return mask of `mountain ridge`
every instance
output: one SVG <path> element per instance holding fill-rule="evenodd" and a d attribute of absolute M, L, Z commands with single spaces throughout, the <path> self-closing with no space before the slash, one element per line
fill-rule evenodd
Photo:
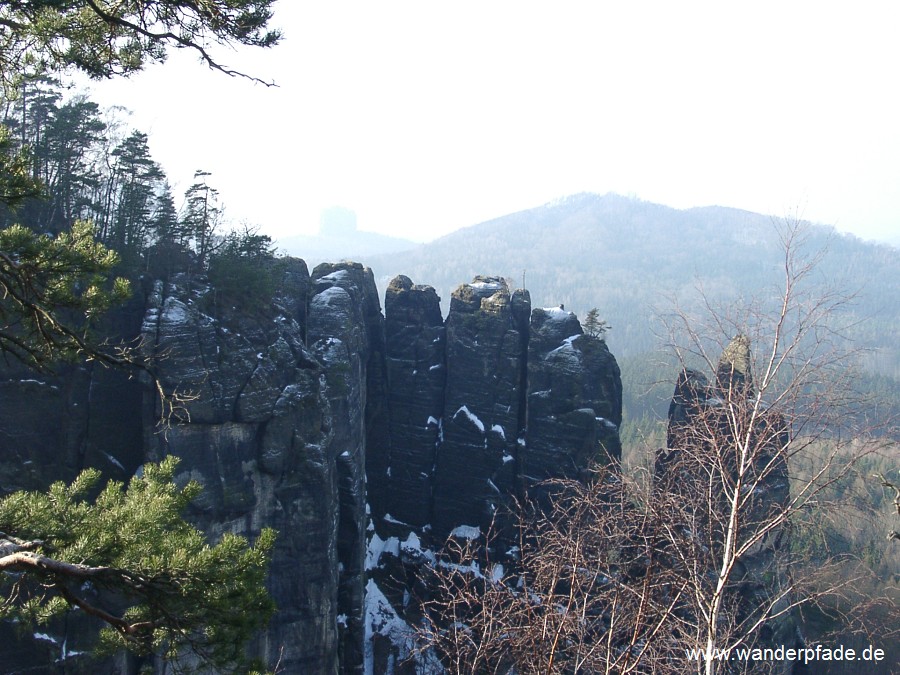
<path fill-rule="evenodd" d="M 366 258 L 382 288 L 397 274 L 407 275 L 417 283 L 433 285 L 443 300 L 443 310 L 458 280 L 488 273 L 506 277 L 513 286 L 528 286 L 536 307 L 564 305 L 581 316 L 594 306 L 613 327 L 608 337 L 612 348 L 624 357 L 655 348 L 647 327 L 663 297 L 695 296 L 698 283 L 717 300 L 767 293 L 779 280 L 781 246 L 776 230 L 779 219 L 731 207 L 709 206 L 680 209 L 613 194 L 578 193 L 549 203 L 472 225 L 410 250 Z M 887 335 L 889 327 L 900 325 L 900 252 L 886 244 L 872 244 L 822 225 L 806 224 L 803 249 L 811 253 L 823 249 L 827 251 L 819 263 L 817 281 L 844 279 L 849 290 L 864 287 L 855 310 L 859 317 L 875 317 L 866 346 L 892 351 L 892 364 L 900 360 Z"/>

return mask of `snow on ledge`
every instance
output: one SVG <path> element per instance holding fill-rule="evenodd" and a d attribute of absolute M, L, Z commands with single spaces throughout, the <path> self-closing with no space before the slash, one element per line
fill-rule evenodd
<path fill-rule="evenodd" d="M 409 625 L 398 615 L 373 579 L 368 580 L 365 591 L 365 634 L 364 657 L 364 675 L 374 675 L 374 635 L 378 634 L 388 638 L 390 642 L 402 648 L 406 647 L 404 657 L 411 651 L 413 631 Z"/>
<path fill-rule="evenodd" d="M 386 540 L 382 540 L 377 533 L 373 533 L 366 550 L 365 569 L 369 571 L 378 567 L 381 556 L 386 553 L 399 557 L 400 551 L 400 543 L 397 537 L 390 537 Z"/>
<path fill-rule="evenodd" d="M 379 635 L 388 639 L 395 649 L 397 653 L 389 655 L 384 675 L 395 675 L 400 664 L 411 658 L 415 661 L 417 673 L 425 675 L 438 675 L 446 672 L 434 653 L 428 649 L 420 651 L 422 645 L 417 645 L 416 632 L 394 609 L 373 578 L 369 579 L 365 588 L 364 651 L 364 675 L 375 675 L 375 661 L 374 636 Z"/>
<path fill-rule="evenodd" d="M 618 426 L 614 423 L 607 419 L 603 417 L 595 417 L 596 421 L 603 425 L 606 428 L 612 431 L 618 431 Z"/>
<path fill-rule="evenodd" d="M 388 512 L 383 516 L 383 520 L 388 523 L 406 526 L 409 524 L 392 517 Z"/>
<path fill-rule="evenodd" d="M 160 317 L 162 323 L 171 324 L 182 324 L 187 322 L 188 318 L 188 310 L 186 305 L 177 299 L 170 296 L 165 299 Z"/>
<path fill-rule="evenodd" d="M 453 417 L 454 420 L 460 413 L 464 413 L 471 422 L 479 429 L 481 433 L 485 433 L 485 426 L 483 422 L 464 405 L 463 404 L 456 412 Z"/>
<path fill-rule="evenodd" d="M 498 291 L 503 289 L 503 284 L 498 281 L 485 282 L 487 281 L 474 281 L 467 284 L 467 285 L 475 289 L 482 290 Z"/>
<path fill-rule="evenodd" d="M 340 269 L 326 275 L 319 277 L 317 281 L 325 280 L 328 281 L 337 281 L 345 279 L 349 277 L 347 270 Z"/>
<path fill-rule="evenodd" d="M 547 314 L 549 319 L 554 320 L 565 320 L 572 316 L 573 316 L 573 312 L 568 311 L 560 308 L 561 307 L 548 307 L 540 309 Z"/>
<path fill-rule="evenodd" d="M 481 536 L 480 527 L 467 525 L 460 525 L 450 532 L 450 536 L 470 540 L 474 540 Z"/>

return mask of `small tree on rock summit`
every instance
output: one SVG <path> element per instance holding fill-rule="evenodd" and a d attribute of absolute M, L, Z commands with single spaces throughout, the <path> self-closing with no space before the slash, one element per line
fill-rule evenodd
<path fill-rule="evenodd" d="M 606 321 L 599 318 L 599 309 L 593 308 L 587 312 L 583 325 L 585 333 L 593 337 L 603 339 L 607 331 L 611 328 Z"/>

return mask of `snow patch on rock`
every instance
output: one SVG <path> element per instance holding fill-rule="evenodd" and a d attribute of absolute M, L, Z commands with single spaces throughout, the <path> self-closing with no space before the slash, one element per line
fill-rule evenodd
<path fill-rule="evenodd" d="M 374 531 L 367 547 L 365 563 L 365 570 L 371 570 L 377 568 L 381 557 L 385 552 L 399 558 L 400 550 L 400 543 L 398 537 L 390 537 L 386 540 L 382 540 Z"/>
<path fill-rule="evenodd" d="M 398 664 L 404 662 L 419 649 L 415 637 L 415 630 L 398 615 L 374 580 L 370 579 L 366 586 L 365 607 L 364 675 L 375 675 L 375 647 L 374 640 L 376 635 L 387 638 L 396 650 L 396 654 L 389 655 L 385 665 L 379 664 L 379 675 L 395 675 Z M 416 672 L 425 675 L 438 675 L 445 672 L 437 658 L 433 653 L 426 651 L 414 656 L 417 662 Z"/>
<path fill-rule="evenodd" d="M 182 324 L 187 322 L 188 318 L 188 309 L 186 305 L 174 297 L 170 296 L 165 299 L 160 319 L 162 323 L 175 324 Z"/>
<path fill-rule="evenodd" d="M 572 312 L 563 309 L 559 307 L 548 307 L 541 310 L 547 314 L 547 319 L 551 321 L 563 321 L 568 319 L 573 316 Z"/>
<path fill-rule="evenodd" d="M 467 525 L 461 525 L 451 530 L 453 531 L 449 534 L 454 537 L 470 540 L 476 539 L 481 536 L 480 527 Z"/>
<path fill-rule="evenodd" d="M 485 433 L 485 426 L 483 422 L 473 413 L 466 407 L 468 406 L 462 405 L 456 412 L 453 417 L 454 420 L 459 414 L 463 414 L 479 429 L 481 433 Z"/>

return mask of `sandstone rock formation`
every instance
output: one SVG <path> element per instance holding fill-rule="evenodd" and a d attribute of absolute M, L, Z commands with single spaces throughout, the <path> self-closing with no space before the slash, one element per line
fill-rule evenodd
<path fill-rule="evenodd" d="M 447 323 L 447 376 L 441 437 L 435 471 L 434 496 L 435 504 L 433 526 L 436 533 L 444 536 L 460 525 L 487 529 L 504 496 L 514 492 L 516 445 L 524 427 L 525 377 L 530 301 L 527 291 L 511 292 L 501 277 L 479 277 L 453 291 Z"/>
<path fill-rule="evenodd" d="M 667 448 L 657 454 L 654 483 L 670 495 L 685 494 L 677 513 L 672 513 L 673 521 L 683 520 L 685 530 L 700 548 L 699 567 L 708 567 L 708 578 L 713 580 L 722 566 L 724 538 L 731 522 L 738 524 L 733 533 L 737 548 L 761 531 L 766 534 L 734 561 L 727 590 L 736 603 L 728 609 L 736 621 L 752 623 L 760 619 L 760 609 L 771 606 L 776 618 L 766 620 L 753 640 L 762 647 L 792 646 L 796 638 L 796 625 L 792 614 L 786 611 L 792 597 L 785 591 L 787 572 L 782 555 L 788 545 L 785 526 L 770 527 L 774 516 L 787 506 L 790 499 L 787 464 L 783 452 L 788 445 L 787 426 L 778 411 L 755 403 L 749 339 L 739 334 L 725 347 L 715 371 L 715 384 L 697 370 L 685 369 L 678 376 L 668 416 Z M 743 497 L 736 508 L 725 492 L 732 489 Z M 792 663 L 786 662 L 782 670 L 776 672 L 791 672 Z"/>
<path fill-rule="evenodd" d="M 70 365 L 58 364 L 54 373 L 36 373 L 7 361 L 0 376 L 0 497 L 18 490 L 44 490 L 54 481 L 71 481 L 84 467 L 93 466 L 116 480 L 126 480 L 144 461 L 142 442 L 144 431 L 142 410 L 144 391 L 138 380 L 127 373 L 106 368 L 96 363 Z M 56 672 L 47 664 L 72 665 L 59 663 L 64 644 L 71 652 L 84 651 L 94 642 L 99 625 L 67 620 L 38 633 L 42 637 L 27 639 L 18 627 L 0 621 L 0 669 L 4 672 Z M 105 325 L 109 331 L 131 340 L 139 334 L 143 307 L 141 303 L 130 303 L 112 313 Z"/>
<path fill-rule="evenodd" d="M 619 369 L 604 341 L 584 334 L 576 316 L 562 309 L 534 309 L 532 314 L 528 352 L 527 425 L 525 451 L 521 453 L 523 475 L 531 482 L 562 476 L 576 478 L 594 461 L 620 460 L 621 450 L 618 433 L 622 412 L 622 389 Z M 608 458 L 598 454 L 598 446 L 606 450 Z"/>
<path fill-rule="evenodd" d="M 378 508 L 376 494 L 372 499 L 376 504 L 375 513 L 420 528 L 433 520 L 433 485 L 438 443 L 441 431 L 447 373 L 446 356 L 446 331 L 440 308 L 440 299 L 432 287 L 416 285 L 407 277 L 399 276 L 388 285 L 385 297 L 385 329 L 386 361 L 389 398 L 390 457 L 381 480 L 386 487 L 382 508 Z M 371 483 L 379 482 L 372 475 Z"/>
<path fill-rule="evenodd" d="M 326 392 L 331 411 L 329 422 L 333 435 L 329 455 L 336 472 L 338 499 L 336 512 L 338 584 L 337 589 L 337 614 L 327 617 L 331 627 L 340 615 L 340 649 L 342 673 L 360 672 L 363 664 L 363 620 L 365 587 L 364 568 L 368 508 L 366 484 L 367 471 L 378 476 L 387 454 L 388 441 L 385 415 L 384 328 L 380 305 L 371 270 L 357 263 L 320 264 L 313 272 L 308 334 L 310 347 L 324 367 Z"/>
<path fill-rule="evenodd" d="M 157 282 L 150 295 L 143 330 L 147 353 L 159 356 L 157 368 L 163 387 L 197 394 L 163 433 L 148 424 L 144 446 L 149 461 L 171 453 L 181 458 L 180 475 L 199 481 L 205 490 L 193 505 L 195 518 L 213 537 L 228 530 L 254 539 L 263 526 L 273 527 L 279 532 L 271 564 L 270 586 L 279 614 L 254 650 L 270 664 L 280 660 L 290 672 L 337 672 L 338 663 L 338 471 L 336 433 L 324 366 L 305 345 L 302 320 L 306 301 L 277 297 L 271 309 L 252 317 L 210 314 L 203 303 L 209 288 L 178 277 L 168 283 Z M 302 289 L 309 277 L 301 260 L 287 270 Z"/>
<path fill-rule="evenodd" d="M 487 530 L 496 511 L 536 480 L 556 475 L 575 475 L 605 450 L 617 458 L 622 395 L 618 367 L 602 341 L 584 335 L 573 313 L 531 309 L 527 290 L 511 290 L 500 277 L 478 277 L 454 291 L 445 322 L 435 290 L 399 276 L 387 288 L 383 317 L 371 270 L 355 263 L 323 264 L 310 274 L 302 260 L 281 260 L 276 297 L 251 309 L 231 307 L 201 276 L 174 275 L 166 281 L 150 281 L 132 312 L 130 334 L 143 336 L 143 348 L 165 389 L 191 395 L 173 413 L 166 428 L 156 424 L 163 411 L 152 387 L 117 372 L 75 366 L 51 381 L 17 373 L 0 382 L 0 430 L 7 438 L 0 456 L 0 489 L 42 488 L 52 480 L 69 480 L 83 467 L 96 466 L 117 479 L 128 479 L 145 463 L 172 453 L 181 458 L 178 480 L 196 479 L 205 488 L 188 515 L 214 538 L 227 531 L 253 538 L 266 526 L 279 531 L 268 585 L 278 608 L 267 632 L 250 647 L 257 656 L 287 672 L 364 673 L 409 653 L 402 616 L 417 579 L 387 572 L 411 570 L 452 532 L 475 536 Z M 62 625 L 39 657 L 16 662 L 27 668 L 59 659 L 62 644 L 75 645 L 73 627 Z M 22 642 L 0 647 L 0 663 L 22 653 Z M 132 661 L 119 663 L 123 673 L 148 665 Z M 58 667 L 77 672 L 77 658 Z"/>

